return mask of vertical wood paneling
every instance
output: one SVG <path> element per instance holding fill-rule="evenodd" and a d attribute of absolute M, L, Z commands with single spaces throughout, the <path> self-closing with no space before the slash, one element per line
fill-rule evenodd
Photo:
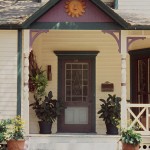
<path fill-rule="evenodd" d="M 8 31 L 2 30 L 4 31 L 0 31 L 0 42 L 1 40 L 0 49 L 0 119 L 12 117 L 16 115 L 17 93 L 17 31 Z"/>

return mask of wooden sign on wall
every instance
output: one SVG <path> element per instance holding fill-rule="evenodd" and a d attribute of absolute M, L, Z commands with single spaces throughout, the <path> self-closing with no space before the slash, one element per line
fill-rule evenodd
<path fill-rule="evenodd" d="M 106 82 L 101 84 L 101 91 L 104 92 L 113 92 L 114 90 L 114 84 L 109 82 L 110 81 L 106 81 Z"/>

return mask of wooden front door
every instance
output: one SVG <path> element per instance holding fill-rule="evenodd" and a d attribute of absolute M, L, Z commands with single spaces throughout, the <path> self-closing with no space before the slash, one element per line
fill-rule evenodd
<path fill-rule="evenodd" d="M 58 132 L 73 133 L 91 133 L 95 132 L 96 117 L 95 104 L 95 60 L 96 56 L 98 53 L 98 51 L 78 51 L 80 52 L 74 51 L 55 51 L 55 53 L 58 57 L 58 97 L 62 99 L 64 102 L 66 107 L 63 113 L 58 119 L 58 129 L 57 127 Z"/>
<path fill-rule="evenodd" d="M 141 50 L 142 51 L 133 52 L 131 55 L 131 73 L 132 93 L 131 91 L 132 97 L 132 102 L 135 103 L 142 103 L 147 104 L 145 103 L 150 103 L 150 51 L 148 50 L 143 51 Z"/>

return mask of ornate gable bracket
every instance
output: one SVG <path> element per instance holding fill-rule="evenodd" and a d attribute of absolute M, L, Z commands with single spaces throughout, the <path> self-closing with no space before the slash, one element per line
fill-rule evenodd
<path fill-rule="evenodd" d="M 112 36 L 116 41 L 118 45 L 118 51 L 120 54 L 121 50 L 121 31 L 115 30 L 104 30 L 101 32 L 105 33 L 109 33 L 108 34 L 112 35 Z"/>
<path fill-rule="evenodd" d="M 143 40 L 147 38 L 145 37 L 127 37 L 127 51 L 129 51 L 129 47 L 133 42 L 139 40 Z"/>
<path fill-rule="evenodd" d="M 33 43 L 38 36 L 42 33 L 46 33 L 50 31 L 48 30 L 30 30 L 30 50 L 31 52 Z M 34 33 L 33 35 L 31 34 Z"/>

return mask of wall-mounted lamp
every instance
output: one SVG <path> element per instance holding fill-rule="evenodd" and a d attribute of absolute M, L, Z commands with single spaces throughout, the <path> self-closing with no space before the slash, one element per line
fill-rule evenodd
<path fill-rule="evenodd" d="M 47 78 L 50 82 L 52 80 L 52 76 L 51 65 L 48 65 L 47 68 Z"/>

